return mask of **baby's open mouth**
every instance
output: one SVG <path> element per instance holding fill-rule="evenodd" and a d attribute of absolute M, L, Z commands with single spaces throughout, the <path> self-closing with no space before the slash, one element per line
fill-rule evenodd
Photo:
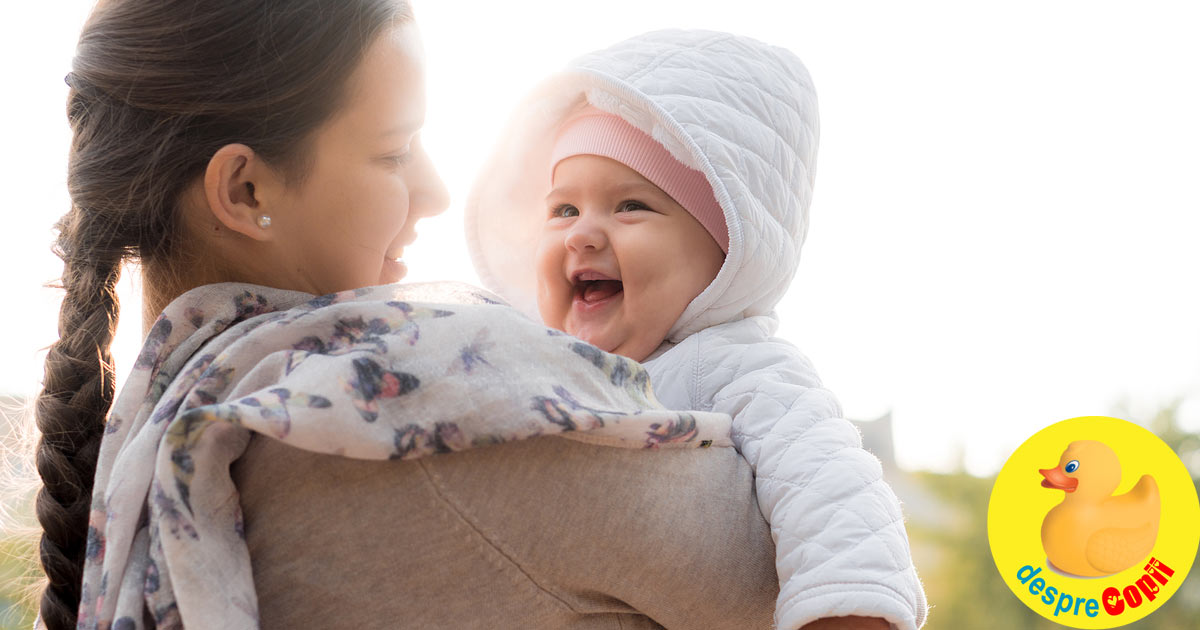
<path fill-rule="evenodd" d="M 586 304 L 595 304 L 615 296 L 623 292 L 623 283 L 619 280 L 613 279 L 595 272 L 585 272 L 576 275 L 573 280 L 574 298 Z"/>

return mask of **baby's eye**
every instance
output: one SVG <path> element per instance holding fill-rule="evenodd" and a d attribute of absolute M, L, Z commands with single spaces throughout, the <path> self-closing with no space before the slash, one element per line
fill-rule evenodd
<path fill-rule="evenodd" d="M 577 208 L 569 204 L 561 204 L 552 208 L 550 214 L 554 218 L 561 217 L 565 218 L 578 216 L 579 212 Z"/>
<path fill-rule="evenodd" d="M 651 210 L 646 205 L 640 202 L 632 200 L 627 200 L 619 204 L 617 210 L 619 212 L 626 212 L 640 210 Z"/>

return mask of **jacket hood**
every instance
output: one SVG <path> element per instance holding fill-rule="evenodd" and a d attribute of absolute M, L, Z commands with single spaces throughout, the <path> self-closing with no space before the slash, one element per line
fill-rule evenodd
<path fill-rule="evenodd" d="M 644 34 L 579 58 L 538 86 L 512 115 L 490 159 L 486 161 L 465 206 L 466 237 L 472 260 L 483 284 L 538 320 L 534 253 L 543 217 L 543 201 L 549 190 L 548 168 L 553 141 L 559 125 L 588 104 L 620 116 L 662 144 L 678 161 L 705 174 L 722 209 L 729 232 L 729 249 L 723 266 L 711 284 L 690 303 L 667 335 L 673 343 L 709 326 L 771 312 L 792 281 L 807 230 L 819 134 L 816 96 L 808 71 L 793 53 L 749 38 L 711 31 L 665 30 Z"/>

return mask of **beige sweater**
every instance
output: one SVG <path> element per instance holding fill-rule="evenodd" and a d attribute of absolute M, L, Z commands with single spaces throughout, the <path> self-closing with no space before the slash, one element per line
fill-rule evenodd
<path fill-rule="evenodd" d="M 778 588 L 774 566 L 774 545 L 758 508 L 750 468 L 733 449 L 639 451 L 591 445 L 557 437 L 544 437 L 402 462 L 359 461 L 298 450 L 270 439 L 256 437 L 232 471 L 244 509 L 245 527 L 263 628 L 589 628 L 770 628 Z"/>

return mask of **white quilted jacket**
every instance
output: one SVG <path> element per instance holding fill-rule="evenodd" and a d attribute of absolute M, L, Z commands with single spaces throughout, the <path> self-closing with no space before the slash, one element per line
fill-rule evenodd
<path fill-rule="evenodd" d="M 923 624 L 926 610 L 924 594 L 912 564 L 899 503 L 882 476 L 879 460 L 861 448 L 859 432 L 843 418 L 834 394 L 823 388 L 810 362 L 792 344 L 772 337 L 778 322 L 773 314 L 751 317 L 701 330 L 676 345 L 666 344 L 645 362 L 658 398 L 668 408 L 719 411 L 733 416 L 732 441 L 755 470 L 758 501 L 775 539 L 780 591 L 775 612 L 778 628 L 794 629 L 823 616 L 861 615 L 886 618 L 895 628 L 914 629 Z"/>
<path fill-rule="evenodd" d="M 730 236 L 726 262 L 710 286 L 692 301 L 668 334 L 668 340 L 646 361 L 657 395 L 667 407 L 728 412 L 734 419 L 733 441 L 756 472 L 758 500 L 775 536 L 780 590 L 776 613 L 777 627 L 790 630 L 821 617 L 855 615 L 884 617 L 901 630 L 922 626 L 927 605 L 911 559 L 898 501 L 881 476 L 879 461 L 862 449 L 858 431 L 842 417 L 838 402 L 821 384 L 809 362 L 792 345 L 772 337 L 778 324 L 773 309 L 791 283 L 807 228 L 818 136 L 816 99 L 809 74 L 791 52 L 725 33 L 671 30 L 645 34 L 580 58 L 542 84 L 517 111 L 476 184 L 466 207 L 467 239 L 476 268 L 485 286 L 537 318 L 533 253 L 548 187 L 547 168 L 555 128 L 586 103 L 619 115 L 663 144 L 677 159 L 705 174 L 724 212 Z"/>

